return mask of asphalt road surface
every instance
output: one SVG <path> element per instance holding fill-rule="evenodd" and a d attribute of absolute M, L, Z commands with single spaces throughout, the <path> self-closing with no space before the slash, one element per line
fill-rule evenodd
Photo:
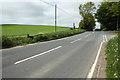
<path fill-rule="evenodd" d="M 90 71 L 91 67 L 93 64 L 96 58 L 96 56 L 100 47 L 101 41 L 102 43 L 105 39 L 106 41 L 109 39 L 115 36 L 115 34 L 108 33 L 102 32 L 87 32 L 73 36 L 60 39 L 56 40 L 49 41 L 45 42 L 41 42 L 24 46 L 21 46 L 13 48 L 6 49 L 2 50 L 2 77 L 5 78 L 87 78 L 88 74 Z"/>

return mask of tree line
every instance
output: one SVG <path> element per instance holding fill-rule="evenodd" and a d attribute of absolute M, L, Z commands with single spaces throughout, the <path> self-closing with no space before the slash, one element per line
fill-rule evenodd
<path fill-rule="evenodd" d="M 84 29 L 88 31 L 91 31 L 95 28 L 96 24 L 95 25 L 96 21 L 95 20 L 96 18 L 98 23 L 99 21 L 101 30 L 119 30 L 120 26 L 119 24 L 120 22 L 120 1 L 118 2 L 101 2 L 100 5 L 97 6 L 99 7 L 96 11 L 96 7 L 94 3 L 92 2 L 88 2 L 85 4 L 80 4 L 79 8 L 79 12 L 82 17 L 82 19 L 79 24 L 79 28 Z"/>

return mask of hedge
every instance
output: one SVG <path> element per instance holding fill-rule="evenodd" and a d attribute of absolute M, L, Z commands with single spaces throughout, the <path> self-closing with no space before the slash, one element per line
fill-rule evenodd
<path fill-rule="evenodd" d="M 10 37 L 6 36 L 2 36 L 2 48 L 8 48 L 20 45 L 25 45 L 26 44 L 33 43 L 41 41 L 46 41 L 50 40 L 57 39 L 69 36 L 81 33 L 85 32 L 85 30 L 67 30 L 65 31 L 61 31 L 57 32 L 47 33 L 42 35 L 34 36 L 34 38 L 24 37 L 16 37 L 10 36 L 12 37 L 8 36 Z"/>

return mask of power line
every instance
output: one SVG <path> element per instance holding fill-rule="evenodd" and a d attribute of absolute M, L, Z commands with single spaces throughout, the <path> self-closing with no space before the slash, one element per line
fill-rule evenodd
<path fill-rule="evenodd" d="M 58 9 L 69 15 L 73 17 L 76 17 L 76 19 L 80 20 L 78 17 L 74 16 L 68 12 L 58 7 L 57 6 Z M 42 0 L 39 1 L 43 1 L 41 2 L 45 3 L 51 6 L 56 6 L 54 5 Z"/>
<path fill-rule="evenodd" d="M 47 4 L 51 6 L 56 6 L 54 5 L 42 0 L 39 0 L 42 2 Z"/>
<path fill-rule="evenodd" d="M 58 9 L 71 16 L 72 17 L 76 17 L 76 19 L 80 19 L 79 18 L 73 15 L 62 9 L 58 7 Z"/>

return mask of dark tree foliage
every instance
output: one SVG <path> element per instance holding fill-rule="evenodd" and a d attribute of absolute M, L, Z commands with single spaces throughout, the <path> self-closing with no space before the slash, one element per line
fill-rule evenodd
<path fill-rule="evenodd" d="M 100 6 L 99 4 L 99 8 L 96 13 L 95 16 L 99 23 L 100 21 L 101 24 L 101 29 L 106 30 L 117 30 L 118 29 L 120 25 L 119 26 L 120 20 L 120 2 L 102 2 Z"/>
<path fill-rule="evenodd" d="M 88 31 L 92 31 L 94 28 L 95 24 L 95 20 L 93 15 L 91 14 L 86 14 L 84 18 L 83 17 L 83 21 L 82 19 L 79 25 L 80 28 L 81 26 L 81 29 L 84 29 Z"/>

